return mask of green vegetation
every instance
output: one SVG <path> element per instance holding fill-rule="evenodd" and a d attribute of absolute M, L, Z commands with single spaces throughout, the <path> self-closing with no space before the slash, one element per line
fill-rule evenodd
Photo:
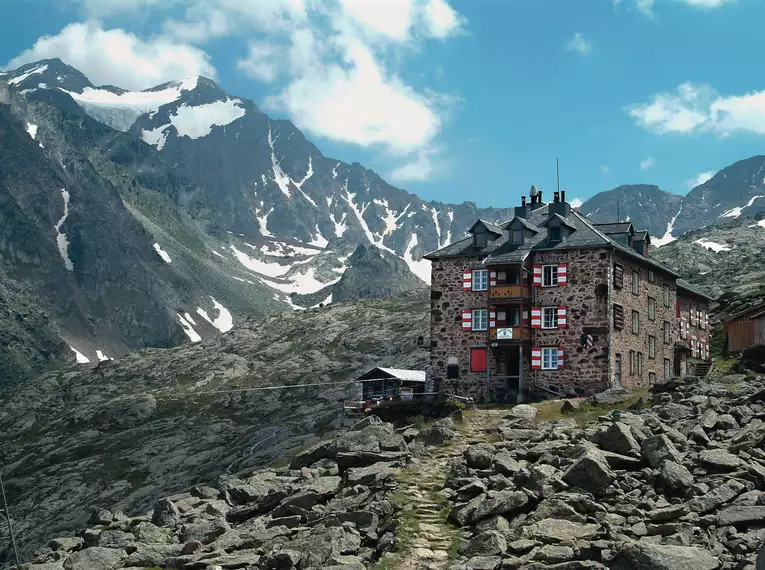
<path fill-rule="evenodd" d="M 390 401 L 382 403 L 373 409 L 373 413 L 384 421 L 393 423 L 399 426 L 413 424 L 415 420 L 423 422 L 434 419 L 446 417 L 462 412 L 465 408 L 464 404 L 456 400 L 434 400 L 421 398 L 419 399 Z"/>
<path fill-rule="evenodd" d="M 648 402 L 649 394 L 647 389 L 633 391 L 624 402 L 611 406 L 600 406 L 590 400 L 580 399 L 548 401 L 534 404 L 539 410 L 537 418 L 538 422 L 557 420 L 565 418 L 573 418 L 579 426 L 583 426 L 595 421 L 602 415 L 621 410 L 650 407 Z M 562 411 L 565 402 L 570 402 L 575 407 L 569 411 Z"/>

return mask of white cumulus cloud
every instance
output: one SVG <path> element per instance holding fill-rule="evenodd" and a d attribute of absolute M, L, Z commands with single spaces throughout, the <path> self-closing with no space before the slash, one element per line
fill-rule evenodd
<path fill-rule="evenodd" d="M 10 69 L 38 60 L 57 57 L 81 71 L 95 84 L 111 84 L 134 90 L 145 89 L 168 81 L 199 75 L 216 78 L 216 71 L 207 54 L 198 48 L 165 36 L 156 36 L 145 40 L 120 28 L 106 30 L 97 22 L 71 23 L 57 34 L 40 37 L 33 46 L 14 58 L 6 65 Z"/>
<path fill-rule="evenodd" d="M 582 199 L 577 197 L 570 201 L 570 203 L 571 207 L 576 208 L 580 208 L 584 202 Z"/>
<path fill-rule="evenodd" d="M 584 38 L 583 34 L 577 31 L 567 43 L 565 48 L 569 51 L 574 51 L 584 56 L 588 56 L 590 53 L 592 48 L 592 44 Z"/>
<path fill-rule="evenodd" d="M 715 132 L 722 135 L 728 135 L 740 132 L 745 133 L 765 134 L 765 90 L 739 95 L 722 96 L 709 86 L 683 83 L 675 91 L 659 93 L 653 96 L 649 102 L 631 106 L 627 111 L 641 127 L 660 134 L 673 133 L 689 134 L 695 132 Z"/>
<path fill-rule="evenodd" d="M 438 155 L 438 151 L 433 149 L 423 149 L 411 160 L 395 168 L 389 175 L 390 179 L 397 182 L 410 181 L 420 181 L 429 179 L 434 172 L 436 167 L 434 158 Z"/>
<path fill-rule="evenodd" d="M 656 163 L 655 159 L 651 156 L 648 156 L 647 158 L 640 162 L 640 168 L 643 170 L 649 169 L 649 168 L 653 167 Z"/>
<path fill-rule="evenodd" d="M 707 182 L 709 180 L 715 175 L 716 171 L 706 171 L 692 177 L 685 182 L 684 186 L 689 189 L 692 189 Z"/>
<path fill-rule="evenodd" d="M 267 42 L 253 40 L 248 43 L 248 52 L 246 57 L 242 58 L 237 61 L 237 68 L 252 78 L 258 80 L 265 82 L 271 82 L 276 79 L 284 63 L 282 56 L 283 51 L 281 47 Z"/>

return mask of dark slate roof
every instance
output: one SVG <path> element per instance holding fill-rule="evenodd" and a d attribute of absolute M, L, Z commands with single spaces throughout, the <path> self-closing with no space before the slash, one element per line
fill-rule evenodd
<path fill-rule="evenodd" d="M 544 221 L 542 225 L 546 227 L 552 219 L 558 219 L 562 225 L 566 226 L 573 230 L 578 229 L 572 223 L 568 221 L 568 219 L 556 213 L 551 216 Z"/>
<path fill-rule="evenodd" d="M 690 283 L 683 279 L 677 279 L 676 284 L 678 289 L 680 289 L 702 298 L 709 300 L 714 300 L 713 298 L 702 291 Z"/>
<path fill-rule="evenodd" d="M 531 251 L 550 251 L 600 247 L 610 248 L 661 271 L 678 276 L 671 268 L 649 257 L 645 257 L 634 250 L 613 240 L 600 229 L 600 225 L 595 224 L 577 211 L 572 209 L 570 215 L 565 218 L 566 225 L 575 231 L 561 241 L 547 242 L 547 230 L 544 224 L 548 218 L 548 206 L 546 205 L 533 211 L 527 221 L 538 232 L 521 244 L 509 243 L 509 231 L 500 229 L 502 236 L 482 249 L 474 249 L 472 236 L 446 246 L 422 256 L 426 259 L 433 259 L 457 257 L 481 257 L 486 265 L 516 264 L 524 261 Z M 626 225 L 621 224 L 603 224 L 608 226 Z M 509 221 L 501 226 L 507 227 Z M 630 222 L 625 224 L 631 226 Z"/>
<path fill-rule="evenodd" d="M 517 220 L 519 222 L 526 228 L 535 233 L 539 233 L 539 228 L 525 219 L 516 216 L 516 217 L 502 225 L 503 229 L 509 229 L 510 225 Z"/>
<path fill-rule="evenodd" d="M 631 222 L 620 222 L 618 223 L 608 223 L 594 224 L 596 228 L 605 234 L 609 235 L 612 234 L 619 234 L 628 233 L 632 226 Z"/>
<path fill-rule="evenodd" d="M 640 231 L 636 231 L 634 236 L 634 240 L 640 241 L 644 241 L 648 235 L 648 231 L 646 230 L 638 230 Z"/>
<path fill-rule="evenodd" d="M 496 235 L 501 236 L 503 235 L 503 229 L 498 225 L 492 222 L 487 221 L 482 219 L 478 219 L 474 225 L 470 229 L 471 231 L 480 223 L 484 225 L 488 230 Z"/>

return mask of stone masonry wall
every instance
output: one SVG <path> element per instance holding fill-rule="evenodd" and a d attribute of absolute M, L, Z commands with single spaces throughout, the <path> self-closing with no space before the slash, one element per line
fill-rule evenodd
<path fill-rule="evenodd" d="M 694 296 L 685 295 L 679 290 L 678 297 L 680 308 L 680 317 L 684 318 L 688 324 L 688 334 L 685 339 L 681 339 L 679 334 L 680 318 L 676 317 L 675 322 L 678 330 L 677 339 L 677 343 L 690 349 L 690 339 L 695 336 L 700 341 L 710 344 L 710 330 L 700 328 L 697 320 L 695 325 L 691 324 L 689 312 L 691 308 L 709 313 L 709 303 Z"/>
<path fill-rule="evenodd" d="M 534 264 L 567 264 L 567 285 L 560 287 L 532 287 L 533 306 L 538 307 L 563 305 L 567 307 L 567 329 L 532 329 L 532 347 L 562 346 L 564 350 L 564 367 L 557 370 L 533 370 L 527 378 L 526 385 L 535 384 L 569 394 L 591 394 L 609 387 L 608 352 L 608 308 L 608 287 L 610 260 L 610 253 L 606 248 L 537 253 L 532 260 Z M 592 334 L 595 339 L 593 348 L 589 349 L 581 345 L 581 334 Z"/>
<path fill-rule="evenodd" d="M 649 283 L 649 268 L 624 255 L 615 252 L 613 262 L 622 265 L 624 278 L 622 289 L 613 288 L 612 299 L 613 303 L 621 305 L 624 311 L 624 329 L 613 331 L 611 358 L 611 370 L 615 369 L 616 354 L 621 355 L 621 382 L 623 388 L 632 389 L 649 386 L 649 373 L 654 373 L 657 383 L 664 379 L 664 360 L 669 359 L 671 370 L 674 365 L 674 342 L 678 335 L 675 300 L 676 296 L 675 277 L 653 269 L 655 282 Z M 630 350 L 642 353 L 642 373 L 630 374 Z M 632 288 L 632 271 L 639 271 L 640 279 L 639 294 L 634 296 Z M 639 333 L 634 335 L 632 327 L 632 310 L 639 312 Z M 655 319 L 649 321 L 648 298 L 655 298 Z M 655 358 L 649 360 L 649 336 L 655 336 Z M 665 344 L 663 326 L 665 321 L 670 325 L 670 342 Z M 664 304 L 664 287 L 666 283 L 670 290 L 669 307 Z"/>
<path fill-rule="evenodd" d="M 440 390 L 463 395 L 468 395 L 480 400 L 485 398 L 487 389 L 486 382 L 486 373 L 471 374 L 470 369 L 470 347 L 487 347 L 488 331 L 462 331 L 462 310 L 488 307 L 488 293 L 463 290 L 463 272 L 467 269 L 484 268 L 479 258 L 435 259 L 431 263 L 431 348 L 430 355 L 433 379 L 440 379 Z M 459 380 L 447 380 L 447 364 L 450 357 L 456 358 L 459 366 Z"/>

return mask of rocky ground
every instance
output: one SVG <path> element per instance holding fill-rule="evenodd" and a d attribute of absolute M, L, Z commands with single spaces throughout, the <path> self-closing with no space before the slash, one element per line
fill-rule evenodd
<path fill-rule="evenodd" d="M 460 558 L 450 568 L 469 570 L 554 568 L 564 570 L 610 568 L 622 570 L 732 569 L 754 570 L 757 552 L 765 538 L 765 382 L 761 377 L 738 375 L 703 383 L 678 381 L 656 387 L 651 408 L 608 413 L 583 429 L 570 417 L 538 424 L 536 407 L 516 406 L 498 430 L 499 442 L 472 445 L 452 465 L 444 490 L 452 500 L 450 518 L 461 530 Z"/>
<path fill-rule="evenodd" d="M 172 349 L 149 349 L 93 366 L 71 367 L 0 392 L 0 468 L 16 520 L 17 533 L 24 553 L 31 547 L 84 524 L 94 508 L 116 508 L 132 515 L 148 508 L 160 498 L 216 479 L 218 475 L 256 469 L 277 462 L 342 427 L 342 400 L 356 395 L 357 386 L 349 381 L 377 365 L 422 369 L 427 363 L 428 330 L 427 299 L 421 294 L 386 300 L 348 304 L 251 320 L 213 339 Z"/>
<path fill-rule="evenodd" d="M 440 420 L 425 430 L 394 430 L 393 426 L 373 416 L 362 420 L 345 433 L 317 444 L 295 456 L 288 467 L 257 471 L 241 478 L 229 475 L 221 476 L 214 486 L 198 486 L 187 492 L 157 501 L 152 512 L 134 518 L 102 509 L 93 514 L 86 527 L 72 536 L 52 540 L 48 547 L 37 552 L 33 563 L 26 566 L 27 570 L 109 570 L 121 568 L 173 568 L 191 570 L 242 568 L 273 569 L 283 568 L 364 570 L 376 564 L 384 553 L 401 548 L 397 520 L 401 515 L 402 501 L 395 497 L 399 477 L 415 455 L 427 454 L 427 448 L 442 444 L 454 436 L 452 419 Z"/>

